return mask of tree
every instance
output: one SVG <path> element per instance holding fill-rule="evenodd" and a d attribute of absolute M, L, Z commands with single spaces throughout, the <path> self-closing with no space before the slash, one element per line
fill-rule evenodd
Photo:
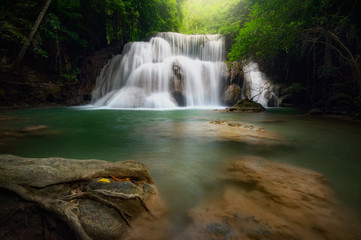
<path fill-rule="evenodd" d="M 10 66 L 6 66 L 6 68 L 13 68 L 17 66 L 22 60 L 25 54 L 25 53 L 29 46 L 42 20 L 51 2 L 51 0 L 47 0 L 38 16 L 36 21 L 35 22 L 32 30 L 25 42 L 19 53 L 17 57 L 14 61 Z"/>
<path fill-rule="evenodd" d="M 291 85 L 296 81 L 303 83 L 310 94 L 310 99 L 312 103 L 319 102 L 325 104 L 332 95 L 342 92 L 354 96 L 361 96 L 360 45 L 359 35 L 360 31 L 358 9 L 357 0 L 340 2 L 335 0 L 256 0 L 251 9 L 250 18 L 238 32 L 228 56 L 230 61 L 251 59 L 262 62 L 265 68 L 269 70 L 269 74 L 278 75 L 277 79 L 284 82 L 289 80 Z M 354 91 L 348 87 L 350 78 L 354 80 L 354 85 L 358 90 Z M 351 78 L 347 72 L 352 72 Z M 340 85 L 344 87 L 335 87 Z"/>

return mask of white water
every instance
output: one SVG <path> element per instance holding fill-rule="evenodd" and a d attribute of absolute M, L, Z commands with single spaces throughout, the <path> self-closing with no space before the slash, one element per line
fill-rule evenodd
<path fill-rule="evenodd" d="M 244 79 L 245 79 L 243 88 L 242 92 L 247 96 L 242 96 L 243 99 L 247 97 L 252 100 L 261 104 L 265 107 L 278 107 L 279 103 L 278 101 L 278 97 L 274 90 L 274 86 L 272 84 L 267 78 L 265 74 L 260 71 L 257 63 L 251 62 L 244 66 L 243 71 L 244 69 Z"/>
<path fill-rule="evenodd" d="M 225 62 L 225 41 L 221 35 L 185 35 L 167 32 L 169 33 L 159 33 L 148 42 L 134 42 L 126 44 L 121 55 L 114 56 L 102 70 L 97 80 L 95 89 L 92 94 L 92 104 L 97 107 L 120 108 L 174 108 L 180 106 L 194 107 L 215 106 L 220 106 L 226 66 Z"/>

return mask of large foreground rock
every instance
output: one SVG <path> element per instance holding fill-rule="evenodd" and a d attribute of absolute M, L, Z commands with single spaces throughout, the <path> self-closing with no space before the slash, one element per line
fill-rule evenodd
<path fill-rule="evenodd" d="M 221 177 L 224 187 L 219 197 L 209 200 L 189 212 L 191 223 L 184 233 L 179 239 L 189 239 L 206 240 L 210 239 L 245 240 L 261 239 L 274 240 L 325 240 L 352 240 L 361 239 L 360 228 L 356 219 L 349 217 L 346 210 L 340 207 L 327 183 L 326 178 L 322 175 L 310 170 L 270 161 L 256 157 L 246 157 L 234 163 L 228 167 Z"/>
<path fill-rule="evenodd" d="M 0 155 L 0 202 L 2 210 L 0 212 L 0 239 L 100 239 L 104 240 L 123 239 L 147 239 L 146 231 L 156 231 L 157 227 L 163 226 L 159 219 L 164 219 L 165 208 L 146 166 L 135 161 L 115 162 L 109 162 L 97 160 L 77 160 L 58 158 L 22 158 L 10 155 Z M 146 237 L 138 236 L 139 228 Z M 163 232 L 158 231 L 158 235 Z"/>

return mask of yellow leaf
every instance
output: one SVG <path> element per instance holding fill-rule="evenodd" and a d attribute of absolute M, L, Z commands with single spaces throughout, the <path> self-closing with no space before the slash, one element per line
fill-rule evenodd
<path fill-rule="evenodd" d="M 110 180 L 105 178 L 101 178 L 103 179 L 98 180 L 98 182 L 109 183 L 110 183 Z"/>

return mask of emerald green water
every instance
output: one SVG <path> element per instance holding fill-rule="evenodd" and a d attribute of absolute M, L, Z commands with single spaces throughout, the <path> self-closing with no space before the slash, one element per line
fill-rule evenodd
<path fill-rule="evenodd" d="M 56 108 L 12 111 L 0 112 L 0 131 L 16 131 L 28 125 L 47 125 L 47 129 L 17 137 L 0 139 L 0 153 L 12 154 L 24 157 L 60 157 L 80 159 L 101 159 L 109 161 L 121 161 L 131 159 L 144 163 L 149 167 L 151 174 L 168 205 L 175 220 L 180 220 L 186 216 L 186 211 L 207 197 L 219 184 L 216 177 L 220 167 L 230 161 L 234 161 L 237 157 L 251 155 L 261 156 L 274 161 L 284 162 L 308 168 L 324 174 L 329 180 L 338 197 L 345 205 L 361 215 L 361 128 L 361 124 L 333 119 L 301 117 L 296 110 L 278 109 L 271 109 L 267 112 L 251 114 L 218 112 L 210 110 L 137 111 L 129 110 L 93 110 L 78 108 Z M 270 146 L 223 140 L 215 135 L 197 135 L 198 123 L 207 122 L 218 119 L 256 125 L 278 134 L 287 140 L 288 145 Z"/>

